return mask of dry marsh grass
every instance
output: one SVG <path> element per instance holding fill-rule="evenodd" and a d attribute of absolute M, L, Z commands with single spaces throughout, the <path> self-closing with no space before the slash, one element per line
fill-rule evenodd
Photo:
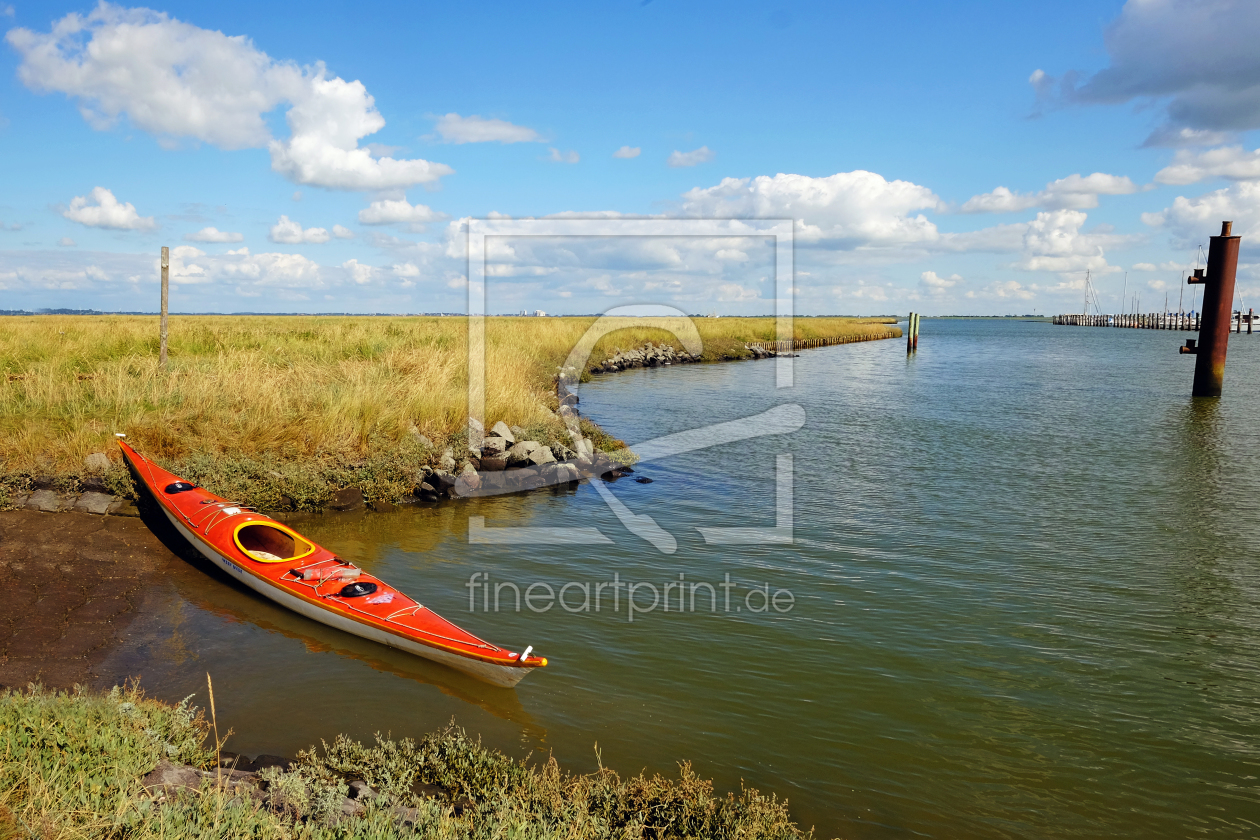
<path fill-rule="evenodd" d="M 350 463 L 417 439 L 408 432 L 418 431 L 442 447 L 457 442 L 466 424 L 468 322 L 458 317 L 251 316 L 172 316 L 167 370 L 159 369 L 157 316 L 48 316 L 0 316 L 0 432 L 6 444 L 0 454 L 0 474 L 77 474 L 87 454 L 102 451 L 117 460 L 112 433 L 125 432 L 138 449 L 175 463 L 195 457 L 260 459 L 275 463 L 324 459 Z M 555 416 L 554 381 L 559 368 L 595 318 L 488 318 L 486 324 L 486 420 L 561 433 Z M 774 318 L 724 318 L 720 319 L 653 319 L 650 327 L 631 319 L 595 344 L 590 363 L 649 341 L 683 346 L 666 327 L 697 330 L 706 360 L 747 355 L 743 343 L 775 338 Z M 822 318 L 795 320 L 795 338 L 829 338 L 880 331 L 899 332 L 875 319 Z"/>

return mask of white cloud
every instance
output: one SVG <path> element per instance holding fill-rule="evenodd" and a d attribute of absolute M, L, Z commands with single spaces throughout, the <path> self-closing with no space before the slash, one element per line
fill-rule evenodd
<path fill-rule="evenodd" d="M 926 287 L 934 293 L 941 293 L 963 282 L 963 278 L 957 274 L 953 274 L 946 278 L 942 278 L 934 271 L 926 271 L 921 274 L 920 284 Z"/>
<path fill-rule="evenodd" d="M 552 147 L 549 151 L 549 160 L 553 162 L 558 162 L 572 164 L 577 164 L 580 160 L 580 156 L 576 151 L 572 150 L 562 153 L 559 149 Z"/>
<path fill-rule="evenodd" d="M 1011 267 L 1029 271 L 1046 271 L 1062 273 L 1083 272 L 1088 269 L 1096 273 L 1119 270 L 1108 264 L 1105 258 L 1105 247 L 1122 245 L 1132 241 L 1131 237 L 1119 236 L 1107 233 L 1083 233 L 1081 228 L 1087 219 L 1087 214 L 1076 210 L 1041 211 L 1035 220 L 1028 224 L 1023 237 L 1023 256 Z"/>
<path fill-rule="evenodd" d="M 1038 70 L 1029 80 L 1044 103 L 1118 104 L 1138 100 L 1163 105 L 1167 120 L 1146 140 L 1149 145 L 1176 145 L 1195 141 L 1194 132 L 1206 132 L 1197 140 L 1218 143 L 1222 132 L 1234 132 L 1260 127 L 1260 55 L 1255 46 L 1260 39 L 1260 5 L 1251 0 L 1128 0 L 1118 18 L 1107 27 L 1104 38 L 1111 64 L 1078 85 L 1078 74 L 1070 71 L 1057 80 Z"/>
<path fill-rule="evenodd" d="M 1233 233 L 1244 238 L 1244 243 L 1253 242 L 1260 236 L 1260 181 L 1240 181 L 1228 187 L 1213 191 L 1192 199 L 1179 195 L 1170 207 L 1156 213 L 1143 213 L 1140 218 L 1146 225 L 1168 229 L 1173 246 L 1179 249 L 1190 249 L 1207 242 L 1208 237 L 1219 233 L 1222 220 L 1234 221 Z"/>
<path fill-rule="evenodd" d="M 69 220 L 86 226 L 120 230 L 151 230 L 158 226 L 152 217 L 140 217 L 132 203 L 120 203 L 110 190 L 98 186 L 93 189 L 87 197 L 77 196 L 72 199 L 68 208 L 63 211 L 62 215 Z"/>
<path fill-rule="evenodd" d="M 14 17 L 16 12 L 14 6 L 11 4 L 0 4 L 0 16 L 9 17 Z"/>
<path fill-rule="evenodd" d="M 669 167 L 689 167 L 708 162 L 714 159 L 715 153 L 706 146 L 703 146 L 690 152 L 681 152 L 676 150 L 671 153 L 667 161 Z"/>
<path fill-rule="evenodd" d="M 444 142 L 458 144 L 486 142 L 498 142 L 504 144 L 523 142 L 541 142 L 542 138 L 534 130 L 499 119 L 489 119 L 474 115 L 464 117 L 456 113 L 449 113 L 438 118 L 435 127 L 438 137 Z"/>
<path fill-rule="evenodd" d="M 632 147 L 624 145 L 613 153 L 613 158 L 626 159 L 630 159 L 637 158 L 641 152 L 641 147 Z"/>
<path fill-rule="evenodd" d="M 430 207 L 423 205 L 412 205 L 403 197 L 398 200 L 383 200 L 372 202 L 370 206 L 358 212 L 358 220 L 361 224 L 374 225 L 405 224 L 413 231 L 418 232 L 423 230 L 426 223 L 446 218 L 444 214 L 433 211 Z"/>
<path fill-rule="evenodd" d="M 170 250 L 170 275 L 172 282 L 184 285 L 208 284 L 217 281 L 232 282 L 249 286 L 279 287 L 289 289 L 312 290 L 325 287 L 321 267 L 316 263 L 298 254 L 273 253 L 251 254 L 248 248 L 243 247 L 220 256 L 211 256 L 193 246 L 178 246 Z"/>
<path fill-rule="evenodd" d="M 717 289 L 717 300 L 724 302 L 742 301 L 755 300 L 759 298 L 759 291 L 755 288 L 748 288 L 736 283 L 725 283 L 719 285 Z"/>
<path fill-rule="evenodd" d="M 1090 209 L 1098 206 L 1098 195 L 1119 195 L 1136 193 L 1139 188 L 1127 177 L 1097 172 L 1087 176 L 1076 174 L 1048 183 L 1043 191 L 1032 193 L 1016 193 L 1001 185 L 989 193 L 973 196 L 958 209 L 963 213 L 999 213 L 1016 212 L 1038 207 L 1049 209 Z"/>
<path fill-rule="evenodd" d="M 234 243 L 243 241 L 244 237 L 242 233 L 220 231 L 213 227 L 206 227 L 195 233 L 185 234 L 183 238 L 187 241 L 209 243 Z"/>
<path fill-rule="evenodd" d="M 386 125 L 362 83 L 325 78 L 322 66 L 317 76 L 309 79 L 310 94 L 295 103 L 286 116 L 292 135 L 287 141 L 272 140 L 269 144 L 273 169 L 297 183 L 346 190 L 387 190 L 433 182 L 453 172 L 448 166 L 419 159 L 397 160 L 391 157 L 374 157 L 368 149 L 358 147 L 359 139 L 378 131 Z"/>
<path fill-rule="evenodd" d="M 420 268 L 413 263 L 408 262 L 404 264 L 392 266 L 391 270 L 396 277 L 403 278 L 414 278 L 419 277 L 421 273 Z"/>
<path fill-rule="evenodd" d="M 355 238 L 355 233 L 349 229 L 339 224 L 333 226 L 332 232 L 333 236 L 338 239 L 351 239 Z"/>
<path fill-rule="evenodd" d="M 1162 184 L 1185 185 L 1216 177 L 1232 180 L 1245 180 L 1260 179 L 1260 149 L 1248 153 L 1240 146 L 1230 146 L 1199 152 L 1189 150 L 1179 150 L 1171 164 L 1158 172 L 1153 180 Z"/>
<path fill-rule="evenodd" d="M 1134 264 L 1131 268 L 1135 271 L 1155 271 L 1159 269 L 1155 264 L 1151 263 L 1142 262 Z"/>
<path fill-rule="evenodd" d="M 965 297 L 970 298 L 1008 300 L 1030 300 L 1036 297 L 1036 292 L 1013 280 L 1008 281 L 996 281 L 977 291 L 968 291 Z"/>
<path fill-rule="evenodd" d="M 724 248 L 716 251 L 714 255 L 717 260 L 729 262 L 745 262 L 749 260 L 748 254 L 741 250 L 730 248 Z"/>
<path fill-rule="evenodd" d="M 269 147 L 273 169 L 299 184 L 351 190 L 397 189 L 432 182 L 453 171 L 443 164 L 375 156 L 357 143 L 361 138 L 379 131 L 385 123 L 362 83 L 329 76 L 322 62 L 303 68 L 290 61 L 277 61 L 257 49 L 248 38 L 200 28 L 148 9 L 129 9 L 103 2 L 87 15 L 72 13 L 55 22 L 47 34 L 17 27 L 5 37 L 22 58 L 17 75 L 32 90 L 61 92 L 78 100 L 83 117 L 96 129 L 107 129 L 123 118 L 168 146 L 186 138 L 230 149 Z M 286 140 L 272 139 L 265 117 L 287 103 L 291 136 Z"/>
<path fill-rule="evenodd" d="M 277 223 L 270 229 L 269 240 L 281 244 L 298 244 L 302 243 L 321 244 L 328 242 L 330 237 L 327 230 L 323 228 L 313 228 L 303 229 L 300 223 L 289 219 L 286 215 L 281 215 Z"/>
<path fill-rule="evenodd" d="M 62 247 L 76 247 L 77 243 L 73 239 L 69 237 L 62 237 L 57 244 Z"/>
<path fill-rule="evenodd" d="M 342 264 L 342 268 L 344 269 L 355 284 L 362 285 L 370 283 L 378 270 L 371 266 L 361 264 L 355 259 L 351 259 Z"/>
<path fill-rule="evenodd" d="M 928 188 L 906 181 L 886 181 L 880 174 L 858 170 L 819 178 L 789 174 L 738 179 L 728 177 L 714 187 L 693 189 L 683 194 L 683 210 L 686 215 L 710 218 L 796 218 L 798 240 L 805 243 L 825 241 L 844 247 L 930 242 L 940 238 L 936 226 L 922 215 L 909 215 L 916 210 L 941 207 L 940 199 Z"/>
<path fill-rule="evenodd" d="M 296 202 L 300 202 L 303 198 L 303 194 L 301 190 L 295 190 L 292 194 L 291 199 Z"/>

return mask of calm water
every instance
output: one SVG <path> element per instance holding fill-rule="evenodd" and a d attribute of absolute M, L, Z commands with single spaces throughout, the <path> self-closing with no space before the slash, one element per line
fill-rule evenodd
<path fill-rule="evenodd" d="M 607 766 L 672 773 L 683 759 L 727 789 L 747 783 L 789 798 L 796 817 L 826 837 L 1234 837 L 1260 834 L 1260 582 L 1257 543 L 1260 413 L 1260 336 L 1232 338 L 1224 399 L 1197 403 L 1188 397 L 1193 360 L 1175 353 L 1183 333 L 1056 327 L 1042 323 L 927 320 L 917 357 L 907 360 L 900 340 L 807 351 L 796 360 L 796 388 L 775 390 L 773 361 L 627 372 L 582 387 L 583 411 L 631 443 L 796 402 L 806 410 L 806 426 L 795 434 L 749 440 L 640 467 L 655 483 L 616 482 L 610 489 L 633 513 L 650 515 L 679 542 L 670 556 L 626 531 L 592 487 L 374 515 L 314 518 L 297 527 L 495 642 L 535 646 L 553 665 L 507 692 L 301 619 L 192 566 L 151 595 L 149 614 L 111 664 L 116 674 L 141 673 L 149 691 L 172 698 L 203 690 L 207 670 L 237 751 L 288 753 L 335 732 L 420 734 L 454 719 L 514 755 L 549 751 L 574 770 L 594 768 L 596 743 Z M 518 586 L 612 581 L 735 583 L 728 613 L 701 589 L 695 612 L 657 609 L 628 621 L 625 604 L 595 612 L 515 612 L 505 589 L 501 612 L 469 611 L 468 579 L 476 571 Z M 696 527 L 773 525 L 776 454 L 794 455 L 795 543 L 776 546 L 710 546 Z M 487 527 L 595 525 L 612 539 L 606 546 L 470 546 L 467 516 L 485 516 Z M 749 586 L 793 594 L 790 612 L 750 612 Z"/>

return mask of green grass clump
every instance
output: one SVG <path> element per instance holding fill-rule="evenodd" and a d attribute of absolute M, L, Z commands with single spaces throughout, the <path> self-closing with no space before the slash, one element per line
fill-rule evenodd
<path fill-rule="evenodd" d="M 53 692 L 33 688 L 0 694 L 0 839 L 35 837 L 53 840 L 184 840 L 188 838 L 253 838 L 257 840 L 385 840 L 416 836 L 457 840 L 684 840 L 810 840 L 790 819 L 785 803 L 748 789 L 720 796 L 684 763 L 678 779 L 642 775 L 624 780 L 607 767 L 590 774 L 568 774 L 553 759 L 537 766 L 486 748 L 454 725 L 415 741 L 378 738 L 372 747 L 340 736 L 320 750 L 303 751 L 289 770 L 263 770 L 270 803 L 206 780 L 198 791 L 153 796 L 144 790 L 140 780 L 162 760 L 211 767 L 215 756 L 203 746 L 209 730 L 202 715 L 186 701 L 174 706 L 147 699 L 136 689 L 116 689 L 108 694 Z M 363 779 L 381 794 L 356 817 L 341 813 L 348 780 Z M 434 800 L 413 792 L 417 783 L 441 786 L 449 795 Z M 396 808 L 407 808 L 405 824 Z"/>

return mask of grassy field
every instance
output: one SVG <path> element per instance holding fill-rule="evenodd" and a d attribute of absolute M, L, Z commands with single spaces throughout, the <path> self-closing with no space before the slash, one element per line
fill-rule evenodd
<path fill-rule="evenodd" d="M 157 316 L 47 316 L 0 317 L 0 476 L 11 491 L 35 475 L 79 476 L 88 453 L 105 452 L 117 463 L 113 432 L 125 432 L 136 447 L 239 499 L 265 506 L 282 495 L 298 499 L 298 507 L 317 507 L 321 488 L 355 482 L 377 495 L 398 494 L 398 477 L 418 464 L 434 461 L 448 444 L 457 450 L 466 425 L 468 322 L 457 317 L 175 316 L 170 319 L 169 363 L 165 371 L 158 366 Z M 540 439 L 559 438 L 554 383 L 558 370 L 595 318 L 488 318 L 485 332 L 487 426 L 498 420 L 526 428 Z M 702 319 L 632 320 L 594 345 L 589 364 L 648 341 L 683 346 L 664 326 L 697 331 L 706 360 L 747 356 L 743 343 L 775 338 L 773 318 Z M 813 318 L 795 320 L 795 338 L 823 338 L 895 330 L 876 319 Z M 258 475 L 284 475 L 263 493 Z M 435 446 L 425 447 L 417 435 L 426 436 Z"/>
<path fill-rule="evenodd" d="M 723 796 L 683 765 L 678 779 L 642 775 L 625 780 L 608 768 L 586 775 L 569 774 L 554 763 L 526 764 L 484 747 L 454 727 L 415 740 L 380 740 L 370 747 L 341 737 L 299 755 L 294 768 L 263 771 L 274 808 L 219 788 L 208 778 L 199 790 L 157 799 L 146 793 L 140 781 L 163 760 L 204 768 L 214 767 L 215 753 L 205 716 L 186 702 L 173 706 L 148 699 L 134 689 L 101 694 L 48 692 L 36 688 L 0 693 L 0 840 L 37 837 L 46 840 L 187 840 L 191 838 L 378 840 L 416 836 L 454 840 L 561 840 L 680 840 L 699 836 L 716 840 L 809 840 L 790 820 L 785 803 L 749 790 Z M 363 779 L 384 796 L 356 817 L 335 819 L 352 779 Z M 421 798 L 411 792 L 414 781 L 438 786 L 447 792 L 447 801 Z M 391 806 L 414 807 L 415 829 L 398 827 Z M 219 721 L 219 737 L 231 745 L 226 721 Z M 457 816 L 449 800 L 471 802 Z"/>

